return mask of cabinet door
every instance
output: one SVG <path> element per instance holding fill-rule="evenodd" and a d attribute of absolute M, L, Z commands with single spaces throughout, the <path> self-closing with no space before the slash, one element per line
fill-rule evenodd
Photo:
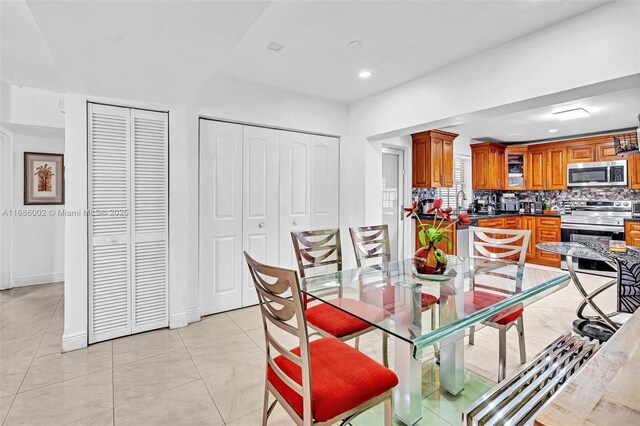
<path fill-rule="evenodd" d="M 564 147 L 561 148 L 557 147 L 550 147 L 547 151 L 547 170 L 546 190 L 561 190 L 567 188 L 566 153 Z"/>
<path fill-rule="evenodd" d="M 444 138 L 436 134 L 432 134 L 430 144 L 430 152 L 431 160 L 429 165 L 431 181 L 431 187 L 445 187 L 443 162 L 444 142 L 445 144 Z"/>
<path fill-rule="evenodd" d="M 453 144 L 453 139 L 444 139 L 442 147 L 442 158 L 443 184 L 444 187 L 453 187 L 454 183 L 454 167 Z"/>
<path fill-rule="evenodd" d="M 311 135 L 301 133 L 282 131 L 280 135 L 280 224 L 279 229 L 280 239 L 280 260 L 279 264 L 281 267 L 297 269 L 290 232 L 311 229 L 310 198 L 311 164 Z"/>
<path fill-rule="evenodd" d="M 601 143 L 596 145 L 596 161 L 616 161 L 622 159 L 616 155 L 615 149 L 613 140 L 610 142 Z"/>
<path fill-rule="evenodd" d="M 630 246 L 634 246 L 636 247 L 640 246 L 640 221 L 625 221 L 625 239 L 626 245 Z"/>
<path fill-rule="evenodd" d="M 591 162 L 595 161 L 596 154 L 595 153 L 595 144 L 584 144 L 582 145 L 571 145 L 567 146 L 567 163 L 587 162 Z"/>
<path fill-rule="evenodd" d="M 544 150 L 530 150 L 527 156 L 528 160 L 527 169 L 527 189 L 532 190 L 545 190 L 545 185 L 546 169 L 545 165 L 546 157 Z"/>
<path fill-rule="evenodd" d="M 200 119 L 200 207 L 199 272 L 201 308 L 202 315 L 206 315 L 242 307 L 243 233 L 242 223 L 243 217 L 243 187 L 242 183 L 243 143 L 243 131 L 241 125 Z"/>
<path fill-rule="evenodd" d="M 503 189 L 504 185 L 505 157 L 504 150 L 497 147 L 491 146 L 489 149 L 489 182 L 488 182 L 490 189 Z"/>
<path fill-rule="evenodd" d="M 428 155 L 427 150 L 429 146 L 427 138 L 415 138 L 412 144 L 412 167 L 413 187 L 419 188 L 422 187 L 430 187 L 427 169 Z"/>
<path fill-rule="evenodd" d="M 535 247 L 537 243 L 536 238 L 537 238 L 536 231 L 536 218 L 531 216 L 522 217 L 522 229 L 531 231 L 531 234 L 527 250 L 526 262 L 535 262 L 536 256 L 536 249 Z"/>
<path fill-rule="evenodd" d="M 628 164 L 629 170 L 628 168 L 629 178 L 629 188 L 634 189 L 640 189 L 640 154 L 633 154 L 628 157 Z"/>
<path fill-rule="evenodd" d="M 256 261 L 268 264 L 276 264 L 279 259 L 279 234 L 278 230 L 279 224 L 279 134 L 278 130 L 249 126 L 243 126 L 243 135 L 243 247 Z M 258 304 L 257 294 L 245 262 L 243 262 L 243 287 L 242 296 L 243 306 Z"/>
<path fill-rule="evenodd" d="M 503 218 L 491 218 L 489 219 L 479 219 L 477 223 L 478 223 L 478 227 L 493 228 L 500 229 L 504 229 L 505 225 L 505 219 Z"/>
<path fill-rule="evenodd" d="M 132 245 L 132 332 L 136 333 L 168 326 L 168 165 L 168 113 L 131 109 L 132 133 Z"/>
<path fill-rule="evenodd" d="M 481 149 L 472 149 L 472 189 L 488 189 L 488 149 L 483 148 Z"/>
<path fill-rule="evenodd" d="M 312 135 L 311 140 L 311 225 L 312 229 L 322 229 L 335 228 L 339 226 L 339 138 Z"/>
<path fill-rule="evenodd" d="M 131 333 L 130 236 L 130 216 L 129 211 L 130 189 L 129 183 L 130 167 L 130 110 L 126 108 L 89 104 L 88 143 L 88 183 L 89 187 L 88 206 L 90 210 L 117 210 L 127 214 L 113 216 L 101 215 L 90 215 L 88 221 L 89 249 L 89 343 L 110 339 Z"/>

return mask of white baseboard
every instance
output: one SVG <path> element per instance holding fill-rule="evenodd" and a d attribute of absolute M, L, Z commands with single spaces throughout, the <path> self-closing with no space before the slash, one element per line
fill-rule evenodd
<path fill-rule="evenodd" d="M 187 312 L 182 312 L 180 313 L 171 315 L 169 321 L 169 328 L 172 329 L 186 327 L 189 323 Z"/>
<path fill-rule="evenodd" d="M 20 287 L 32 285 L 46 284 L 59 282 L 64 281 L 64 273 L 51 273 L 53 274 L 30 275 L 31 276 L 13 277 L 11 280 L 11 287 Z"/>
<path fill-rule="evenodd" d="M 200 310 L 199 306 L 198 308 L 191 308 L 187 310 L 186 315 L 187 313 L 188 322 L 191 323 L 200 321 L 201 317 Z"/>
<path fill-rule="evenodd" d="M 85 348 L 88 346 L 88 340 L 86 332 L 77 332 L 79 333 L 64 334 L 62 338 L 62 351 L 67 352 Z"/>

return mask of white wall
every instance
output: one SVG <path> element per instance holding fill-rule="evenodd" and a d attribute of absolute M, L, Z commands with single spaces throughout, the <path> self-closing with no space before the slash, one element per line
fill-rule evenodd
<path fill-rule="evenodd" d="M 1 106 L 0 111 L 0 122 L 14 124 L 24 126 L 31 126 L 57 128 L 61 129 L 64 128 L 64 114 L 60 107 L 61 107 L 60 101 L 64 101 L 64 93 L 47 90 L 0 83 Z"/>
<path fill-rule="evenodd" d="M 47 212 L 45 216 L 14 216 L 10 218 L 11 237 L 10 287 L 56 282 L 64 280 L 64 216 L 57 216 L 64 206 L 46 206 L 35 205 L 25 206 L 23 197 L 24 177 L 24 152 L 64 153 L 64 137 L 42 137 L 13 133 L 12 142 L 12 195 L 10 209 L 21 211 L 24 214 L 40 212 Z"/>
<path fill-rule="evenodd" d="M 505 106 L 511 108 L 510 112 L 531 108 L 532 104 L 543 102 L 545 96 L 555 95 L 574 96 L 581 90 L 588 92 L 594 86 L 608 81 L 620 91 L 627 84 L 637 84 L 640 73 L 640 2 L 613 2 L 514 41 L 383 93 L 355 103 L 349 106 L 349 148 L 343 160 L 349 163 L 353 176 L 347 180 L 352 224 L 377 221 L 378 209 L 371 207 L 379 192 L 376 182 L 379 156 L 369 140 L 387 138 L 469 121 L 478 113 L 499 115 L 505 113 Z"/>
<path fill-rule="evenodd" d="M 207 82 L 188 106 L 148 102 L 141 100 L 114 99 L 81 94 L 66 94 L 65 101 L 67 204 L 67 209 L 82 209 L 87 207 L 87 168 L 86 101 L 95 101 L 118 105 L 169 111 L 170 229 L 169 265 L 170 309 L 170 328 L 182 327 L 200 318 L 198 267 L 198 117 L 202 116 L 342 136 L 347 132 L 347 106 L 267 87 L 239 82 L 231 79 L 222 79 Z M 87 219 L 80 217 L 67 217 L 65 248 L 67 254 L 65 288 L 65 326 L 63 338 L 63 351 L 78 349 L 87 345 L 87 234 Z"/>

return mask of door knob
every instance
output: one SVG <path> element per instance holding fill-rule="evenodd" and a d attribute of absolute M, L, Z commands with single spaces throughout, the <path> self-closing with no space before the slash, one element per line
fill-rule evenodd
<path fill-rule="evenodd" d="M 258 226 L 260 227 L 258 228 L 263 228 L 264 227 L 264 223 L 260 223 Z"/>
<path fill-rule="evenodd" d="M 298 224 L 298 223 L 295 219 L 292 224 L 294 225 L 294 226 Z"/>

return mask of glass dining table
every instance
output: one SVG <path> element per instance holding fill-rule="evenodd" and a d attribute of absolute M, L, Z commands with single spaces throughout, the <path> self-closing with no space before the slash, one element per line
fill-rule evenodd
<path fill-rule="evenodd" d="M 394 413 L 397 419 L 408 425 L 413 425 L 421 419 L 422 384 L 422 371 L 421 352 L 427 348 L 436 347 L 439 352 L 440 387 L 455 396 L 464 390 L 464 331 L 471 326 L 480 326 L 483 320 L 499 314 L 504 310 L 517 304 L 527 305 L 566 286 L 569 282 L 569 275 L 563 272 L 490 260 L 462 258 L 448 255 L 448 266 L 444 276 L 438 281 L 419 278 L 412 270 L 413 259 L 404 260 L 329 273 L 306 278 L 300 283 L 303 293 L 322 302 L 329 304 L 370 324 L 393 337 L 394 363 L 391 367 L 399 377 L 399 383 L 394 392 Z M 355 299 L 386 311 L 386 315 L 379 315 L 379 309 L 355 309 L 346 299 Z"/>

